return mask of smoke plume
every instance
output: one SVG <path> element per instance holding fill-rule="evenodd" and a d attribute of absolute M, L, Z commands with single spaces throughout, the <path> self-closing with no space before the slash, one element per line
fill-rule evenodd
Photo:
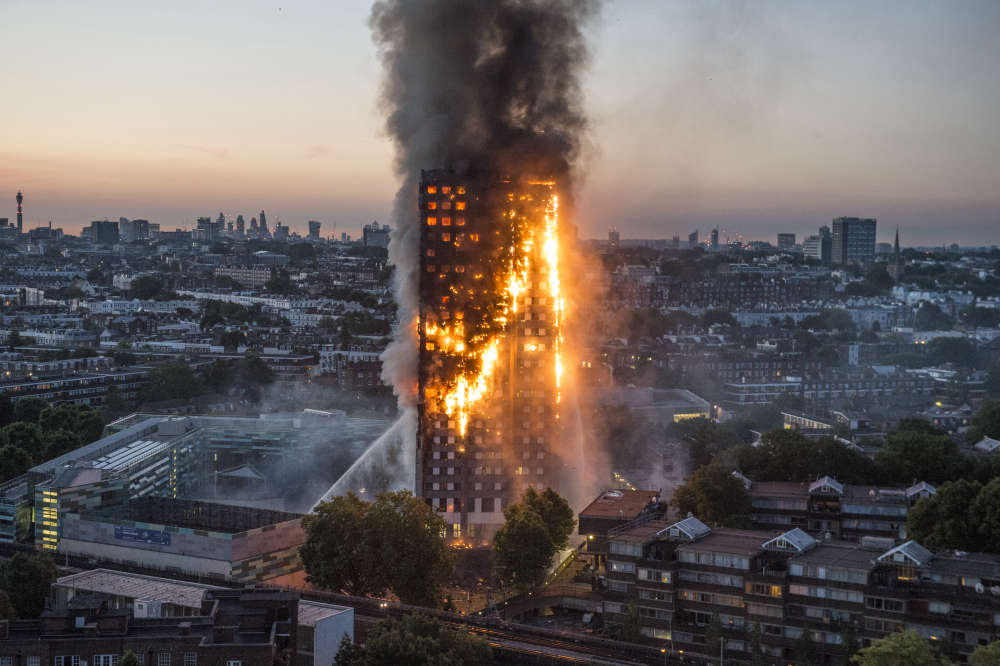
<path fill-rule="evenodd" d="M 580 88 L 580 75 L 588 56 L 582 28 L 598 9 L 595 0 L 469 0 L 459 3 L 449 0 L 385 0 L 375 3 L 369 23 L 384 66 L 382 99 L 388 133 L 396 145 L 396 170 L 401 182 L 394 204 L 395 223 L 389 248 L 389 259 L 394 265 L 399 324 L 393 341 L 383 355 L 383 379 L 393 385 L 404 410 L 416 407 L 419 255 L 419 223 L 417 199 L 421 169 L 450 168 L 458 172 L 485 171 L 556 178 L 564 202 L 570 202 L 574 167 L 586 126 Z"/>

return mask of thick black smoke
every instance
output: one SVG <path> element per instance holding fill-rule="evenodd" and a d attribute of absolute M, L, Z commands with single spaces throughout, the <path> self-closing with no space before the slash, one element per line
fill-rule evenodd
<path fill-rule="evenodd" d="M 421 169 L 450 168 L 459 171 L 499 172 L 513 176 L 556 178 L 563 195 L 572 194 L 573 164 L 579 153 L 586 126 L 579 77 L 588 57 L 582 29 L 598 8 L 596 0 L 385 0 L 375 3 L 369 23 L 385 69 L 382 95 L 387 131 L 396 144 L 396 169 L 402 181 L 395 202 L 395 221 L 389 252 L 394 265 L 400 324 L 395 340 L 383 356 L 383 377 L 397 389 L 402 407 L 415 406 L 417 348 L 416 337 L 418 266 L 419 262 L 417 192 Z"/>

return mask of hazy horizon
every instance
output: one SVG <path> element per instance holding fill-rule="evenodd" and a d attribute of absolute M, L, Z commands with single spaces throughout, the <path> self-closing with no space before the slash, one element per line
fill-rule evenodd
<path fill-rule="evenodd" d="M 591 32 L 592 61 L 584 83 L 591 130 L 583 162 L 577 221 L 581 237 L 603 237 L 612 225 L 628 238 L 665 238 L 714 227 L 773 242 L 776 232 L 792 231 L 802 238 L 841 214 L 879 218 L 879 241 L 888 241 L 898 224 L 904 245 L 1000 244 L 1000 128 L 1000 91 L 993 78 L 1000 69 L 1000 4 L 986 1 L 955 4 L 914 2 L 775 3 L 636 2 L 608 2 Z M 8 101 L 0 112 L 0 217 L 15 218 L 15 192 L 24 189 L 27 229 L 51 221 L 72 234 L 94 219 L 145 218 L 167 229 L 192 226 L 198 216 L 256 216 L 261 209 L 302 234 L 309 219 L 323 221 L 323 234 L 358 231 L 372 219 L 393 224 L 389 214 L 396 183 L 379 107 L 379 67 L 367 24 L 369 5 L 310 2 L 284 6 L 254 2 L 203 7 L 182 1 L 155 11 L 125 3 L 14 2 L 0 8 L 7 33 L 0 47 L 0 74 Z"/>

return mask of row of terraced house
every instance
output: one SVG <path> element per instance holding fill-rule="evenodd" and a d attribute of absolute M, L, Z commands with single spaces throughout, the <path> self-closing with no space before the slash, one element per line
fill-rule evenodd
<path fill-rule="evenodd" d="M 608 623 L 624 623 L 627 613 L 637 618 L 642 635 L 657 641 L 674 656 L 717 658 L 721 649 L 727 663 L 750 662 L 754 647 L 764 653 L 768 662 L 787 663 L 805 658 L 815 664 L 837 664 L 851 647 L 858 648 L 899 629 L 913 629 L 932 640 L 941 642 L 957 663 L 965 663 L 975 647 L 1000 638 L 1000 556 L 949 551 L 934 554 L 913 540 L 900 542 L 889 537 L 862 536 L 859 541 L 842 540 L 829 534 L 815 538 L 796 526 L 784 532 L 711 528 L 691 516 L 676 522 L 659 519 L 634 521 L 608 533 L 603 608 Z"/>

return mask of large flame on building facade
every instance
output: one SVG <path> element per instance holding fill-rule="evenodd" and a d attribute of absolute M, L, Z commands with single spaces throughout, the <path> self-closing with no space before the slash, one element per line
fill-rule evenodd
<path fill-rule="evenodd" d="M 448 515 L 455 532 L 502 521 L 501 506 L 524 485 L 550 486 L 558 475 L 560 463 L 550 448 L 558 429 L 563 373 L 565 301 L 561 265 L 559 196 L 556 182 L 493 176 L 460 178 L 447 171 L 429 171 L 421 181 L 420 204 L 422 218 L 419 335 L 420 444 L 425 465 L 418 477 L 431 501 Z"/>

